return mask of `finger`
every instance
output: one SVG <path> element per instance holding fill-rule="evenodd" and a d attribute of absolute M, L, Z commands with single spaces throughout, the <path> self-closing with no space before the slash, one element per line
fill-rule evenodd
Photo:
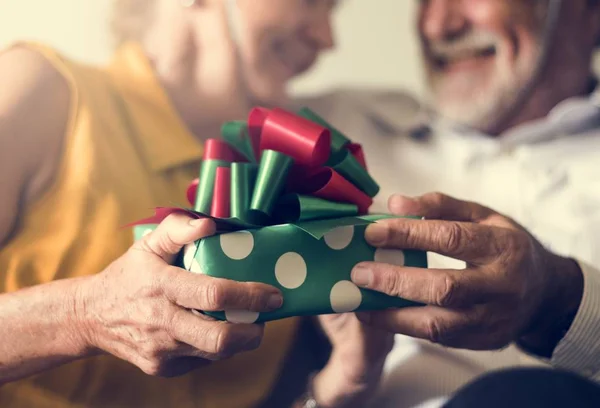
<path fill-rule="evenodd" d="M 476 332 L 483 327 L 481 322 L 483 314 L 480 309 L 452 310 L 432 306 L 420 307 L 388 310 L 362 313 L 358 314 L 359 319 L 365 324 L 392 332 L 419 338 L 446 345 L 455 344 L 465 337 Z"/>
<path fill-rule="evenodd" d="M 226 279 L 216 278 L 201 274 L 194 274 L 175 267 L 169 267 L 168 273 L 164 273 L 160 283 L 166 296 L 174 303 L 185 308 L 206 311 L 241 310 L 260 312 L 268 312 L 280 308 L 283 304 L 283 296 L 277 288 L 265 284 L 253 282 L 238 282 Z"/>
<path fill-rule="evenodd" d="M 173 337 L 178 340 L 193 347 L 195 351 L 189 350 L 187 355 L 214 360 L 227 358 L 237 353 L 257 349 L 264 334 L 264 326 L 256 324 L 234 324 L 222 321 L 210 322 L 199 318 L 188 311 L 181 309 L 173 317 L 170 328 Z"/>
<path fill-rule="evenodd" d="M 500 254 L 504 247 L 503 243 L 508 238 L 508 234 L 512 231 L 501 228 L 470 223 L 451 221 L 429 220 L 420 220 L 401 218 L 385 219 L 369 225 L 365 231 L 365 238 L 369 244 L 377 247 L 405 249 L 411 249 L 434 252 L 454 258 L 475 263 L 484 263 L 494 259 Z"/>
<path fill-rule="evenodd" d="M 157 229 L 135 244 L 142 249 L 157 255 L 163 259 L 168 263 L 172 263 L 179 252 L 185 245 L 196 241 L 204 237 L 215 234 L 216 227 L 214 221 L 205 218 L 201 219 L 192 218 L 180 213 L 176 213 L 170 215 L 159 225 Z"/>
<path fill-rule="evenodd" d="M 419 197 L 411 198 L 400 195 L 393 195 L 389 198 L 388 207 L 393 214 L 419 216 L 429 219 L 436 219 L 458 221 L 479 222 L 496 213 L 493 210 L 473 202 L 459 200 L 440 193 L 429 193 Z"/>
<path fill-rule="evenodd" d="M 357 264 L 352 271 L 351 279 L 358 286 L 416 302 L 443 307 L 466 307 L 482 302 L 491 301 L 501 288 L 496 282 L 480 272 L 469 269 L 462 270 L 440 269 L 429 269 L 393 266 L 388 264 L 373 262 Z"/>

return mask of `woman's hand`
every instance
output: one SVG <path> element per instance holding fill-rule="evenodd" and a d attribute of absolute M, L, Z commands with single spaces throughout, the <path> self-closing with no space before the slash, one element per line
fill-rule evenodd
<path fill-rule="evenodd" d="M 332 353 L 328 362 L 324 369 L 315 376 L 312 384 L 314 396 L 320 407 L 348 407 L 363 406 L 374 393 L 379 383 L 386 357 L 393 347 L 394 341 L 394 335 L 386 331 L 369 327 L 360 322 L 352 312 L 343 314 L 325 315 L 318 318 L 320 325 L 332 344 Z"/>
<path fill-rule="evenodd" d="M 194 220 L 180 214 L 170 216 L 153 232 L 138 242 L 125 254 L 92 280 L 79 291 L 78 302 L 79 319 L 83 324 L 86 342 L 90 347 L 110 353 L 134 364 L 148 374 L 162 376 L 180 375 L 212 360 L 224 359 L 238 353 L 258 348 L 263 335 L 263 326 L 256 324 L 234 324 L 214 320 L 206 316 L 193 314 L 190 309 L 207 311 L 242 310 L 265 312 L 279 308 L 283 301 L 280 292 L 274 287 L 257 283 L 242 283 L 195 274 L 170 265 L 183 246 L 215 232 L 214 222 L 208 219 Z"/>

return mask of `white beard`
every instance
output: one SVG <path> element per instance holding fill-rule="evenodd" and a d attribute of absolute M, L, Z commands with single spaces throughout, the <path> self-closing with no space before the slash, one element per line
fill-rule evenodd
<path fill-rule="evenodd" d="M 510 112 L 518 102 L 523 88 L 529 84 L 536 72 L 540 51 L 533 55 L 521 56 L 512 65 L 499 48 L 493 62 L 494 66 L 480 71 L 452 73 L 450 77 L 434 72 L 428 76 L 429 98 L 437 112 L 444 118 L 479 129 L 485 130 L 498 119 Z M 542 43 L 536 49 L 541 50 Z"/>

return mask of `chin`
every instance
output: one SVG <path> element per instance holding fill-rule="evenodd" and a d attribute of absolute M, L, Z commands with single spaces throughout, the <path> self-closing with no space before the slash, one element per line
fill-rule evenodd
<path fill-rule="evenodd" d="M 513 83 L 502 81 L 484 81 L 484 83 L 461 87 L 439 87 L 432 95 L 433 106 L 440 116 L 453 122 L 468 126 L 483 132 L 490 132 L 496 124 L 497 120 L 510 111 L 515 102 L 515 97 L 518 93 L 518 89 Z"/>

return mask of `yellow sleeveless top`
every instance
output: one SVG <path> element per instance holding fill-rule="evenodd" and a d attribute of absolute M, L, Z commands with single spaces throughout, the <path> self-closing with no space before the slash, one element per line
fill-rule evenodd
<path fill-rule="evenodd" d="M 21 213 L 18 231 L 0 251 L 0 291 L 7 292 L 54 280 L 98 273 L 132 245 L 132 230 L 120 227 L 130 222 L 151 215 L 153 207 L 184 203 L 187 184 L 197 175 L 203 148 L 186 127 L 169 102 L 141 48 L 133 43 L 120 48 L 109 66 L 101 69 L 72 62 L 51 49 L 37 44 L 24 44 L 43 55 L 65 78 L 70 86 L 72 107 L 60 167 L 50 190 Z M 230 360 L 218 362 L 179 378 L 165 379 L 150 377 L 134 366 L 108 355 L 78 361 L 27 379 L 0 387 L 0 407 L 174 407 L 239 408 L 255 406 L 266 397 L 279 374 L 297 328 L 297 319 L 268 323 L 262 346 L 256 351 L 238 355 Z"/>

